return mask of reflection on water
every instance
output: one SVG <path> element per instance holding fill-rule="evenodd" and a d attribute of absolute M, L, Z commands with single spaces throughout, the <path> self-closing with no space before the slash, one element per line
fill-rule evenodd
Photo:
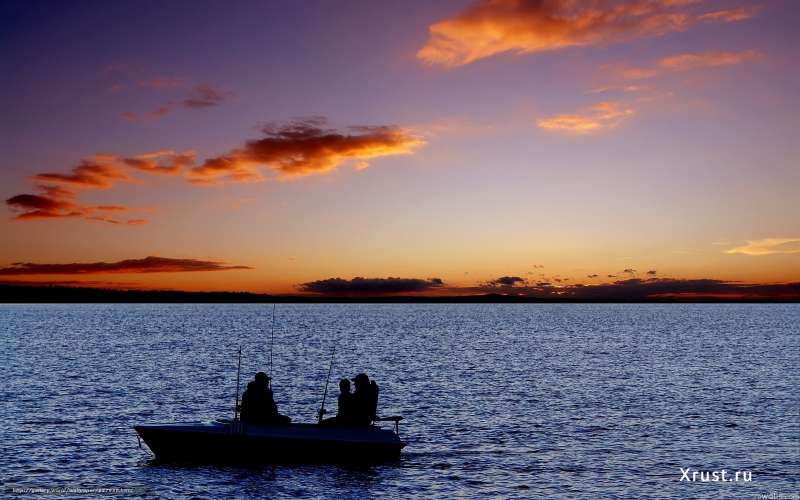
<path fill-rule="evenodd" d="M 377 495 L 451 497 L 461 495 L 538 496 L 664 496 L 747 495 L 797 492 L 800 465 L 798 305 L 535 305 L 425 305 L 381 305 L 279 305 L 276 326 L 273 387 L 280 410 L 297 421 L 313 421 L 321 399 L 331 348 L 338 342 L 333 379 L 365 371 L 381 385 L 380 413 L 405 415 L 400 432 L 409 443 L 398 463 L 369 467 L 337 466 L 187 467 L 157 464 L 137 444 L 133 423 L 216 419 L 234 414 L 236 349 L 243 345 L 243 378 L 267 367 L 271 310 L 270 305 L 0 305 L 0 363 L 4 368 L 0 436 L 5 447 L 0 477 L 7 486 L 143 486 L 152 496 L 315 495 L 338 497 Z M 680 468 L 752 470 L 753 483 L 680 483 Z"/>

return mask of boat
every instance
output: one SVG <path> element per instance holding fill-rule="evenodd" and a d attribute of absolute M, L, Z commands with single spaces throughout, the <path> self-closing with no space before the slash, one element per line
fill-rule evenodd
<path fill-rule="evenodd" d="M 134 429 L 159 461 L 170 462 L 244 462 L 259 463 L 282 462 L 382 462 L 398 459 L 402 449 L 407 445 L 399 438 L 399 422 L 403 417 L 382 417 L 375 420 L 394 422 L 394 431 L 374 424 L 363 428 L 337 427 L 305 423 L 281 425 L 256 425 L 244 423 L 239 420 L 222 419 L 205 422 L 135 425 Z"/>
<path fill-rule="evenodd" d="M 317 423 L 289 423 L 290 419 L 280 423 L 259 424 L 241 420 L 239 392 L 242 350 L 239 346 L 236 381 L 236 392 L 233 419 L 219 419 L 209 422 L 200 422 L 134 425 L 141 446 L 142 439 L 158 461 L 210 462 L 381 462 L 399 458 L 401 451 L 406 445 L 399 437 L 399 423 L 403 416 L 378 417 L 377 412 L 377 391 L 374 396 L 374 404 L 368 424 L 359 427 L 336 425 L 323 421 L 328 388 L 334 360 L 335 346 L 332 353 Z M 380 422 L 394 422 L 394 431 L 380 427 Z M 268 385 L 271 378 L 262 372 L 255 375 L 263 375 Z M 270 372 L 272 368 L 272 341 L 270 347 Z"/>

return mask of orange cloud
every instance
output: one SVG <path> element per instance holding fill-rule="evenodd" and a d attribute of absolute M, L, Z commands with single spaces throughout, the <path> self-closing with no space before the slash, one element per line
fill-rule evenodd
<path fill-rule="evenodd" d="M 647 79 L 675 72 L 683 72 L 697 69 L 718 67 L 735 65 L 762 57 L 761 53 L 755 50 L 748 50 L 740 52 L 726 52 L 718 51 L 695 53 L 683 53 L 659 59 L 653 66 L 641 67 L 616 66 L 609 69 L 618 77 L 627 80 L 636 80 Z"/>
<path fill-rule="evenodd" d="M 485 0 L 476 2 L 454 17 L 429 26 L 429 41 L 417 52 L 417 58 L 428 64 L 455 67 L 506 52 L 528 54 L 571 47 L 588 46 L 683 31 L 699 21 L 708 22 L 731 22 L 747 19 L 743 13 L 711 13 L 698 15 L 689 10 L 697 2 L 668 0 L 627 0 L 615 2 L 604 0 Z"/>
<path fill-rule="evenodd" d="M 768 238 L 757 240 L 747 240 L 747 244 L 724 251 L 728 254 L 740 254 L 754 256 L 758 256 L 778 254 L 793 254 L 800 253 L 800 238 Z"/>
<path fill-rule="evenodd" d="M 122 223 L 120 221 L 107 216 L 101 215 L 97 215 L 99 216 L 90 216 L 86 217 L 86 219 L 110 223 L 113 224 L 118 224 Z"/>
<path fill-rule="evenodd" d="M 596 104 L 579 113 L 571 114 L 561 114 L 537 120 L 538 127 L 551 131 L 570 134 L 583 135 L 599 132 L 603 130 L 616 128 L 625 120 L 633 116 L 636 112 L 631 105 L 619 102 L 605 101 Z"/>
<path fill-rule="evenodd" d="M 190 182 L 197 184 L 215 184 L 221 181 L 245 182 L 263 180 L 262 168 L 269 168 L 281 177 L 296 177 L 328 172 L 349 161 L 357 169 L 368 168 L 370 159 L 392 155 L 409 154 L 424 143 L 423 139 L 408 130 L 392 126 L 350 127 L 346 133 L 324 128 L 325 118 L 314 118 L 264 128 L 265 138 L 248 142 L 242 147 L 208 160 L 190 170 L 187 175 Z M 131 169 L 150 174 L 176 175 L 195 164 L 195 153 L 191 151 L 177 152 L 168 149 L 131 156 L 96 155 L 81 162 L 67 173 L 50 172 L 33 175 L 39 194 L 22 193 L 7 199 L 6 204 L 16 215 L 17 220 L 49 219 L 69 217 L 77 217 L 114 224 L 141 225 L 149 223 L 147 219 L 130 219 L 125 221 L 112 217 L 112 213 L 144 210 L 117 205 L 94 206 L 81 204 L 77 200 L 78 193 L 84 190 L 112 188 L 117 182 L 139 182 L 129 174 Z"/>
<path fill-rule="evenodd" d="M 53 198 L 57 198 L 61 199 L 68 198 L 74 198 L 77 196 L 77 192 L 66 188 L 62 186 L 54 185 L 38 185 L 37 188 L 41 191 L 47 196 Z"/>
<path fill-rule="evenodd" d="M 142 225 L 150 223 L 145 219 L 129 219 L 125 221 L 113 218 L 109 216 L 105 215 L 96 215 L 94 216 L 90 216 L 84 217 L 88 220 L 92 220 L 97 221 L 104 222 L 116 225 Z"/>
<path fill-rule="evenodd" d="M 193 162 L 193 153 L 189 152 L 178 154 L 167 151 L 146 154 L 127 158 L 121 158 L 111 155 L 96 155 L 90 159 L 84 160 L 69 173 L 44 173 L 35 175 L 31 178 L 40 183 L 36 186 L 40 194 L 20 194 L 7 199 L 6 204 L 13 211 L 19 213 L 13 218 L 20 220 L 50 219 L 68 217 L 77 217 L 117 224 L 123 223 L 107 215 L 108 212 L 125 212 L 142 210 L 119 205 L 103 205 L 95 206 L 79 204 L 76 199 L 78 194 L 76 190 L 107 189 L 113 187 L 119 181 L 132 182 L 136 180 L 127 173 L 126 166 L 152 173 L 172 173 Z"/>
<path fill-rule="evenodd" d="M 186 151 L 182 153 L 177 153 L 170 150 L 164 150 L 118 159 L 122 163 L 136 169 L 150 173 L 166 174 L 170 175 L 177 174 L 185 167 L 193 165 L 195 161 L 195 153 L 192 151 Z"/>
<path fill-rule="evenodd" d="M 99 156 L 94 160 L 83 160 L 80 165 L 72 169 L 72 173 L 68 174 L 54 173 L 46 173 L 34 175 L 33 179 L 37 181 L 72 184 L 77 187 L 92 188 L 109 188 L 117 181 L 130 181 L 131 179 L 129 175 L 117 166 L 107 163 L 107 157 Z"/>
<path fill-rule="evenodd" d="M 755 16 L 760 9 L 760 6 L 748 6 L 731 9 L 716 11 L 703 14 L 697 18 L 701 21 L 706 22 L 735 22 L 747 20 Z"/>
<path fill-rule="evenodd" d="M 296 177 L 329 172 L 335 169 L 345 162 L 351 160 L 356 168 L 366 168 L 370 159 L 385 156 L 409 154 L 425 142 L 407 130 L 392 126 L 350 127 L 348 134 L 324 127 L 326 120 L 322 118 L 313 118 L 292 122 L 284 125 L 264 127 L 263 131 L 266 137 L 248 142 L 242 147 L 217 157 L 206 160 L 203 164 L 192 169 L 189 175 L 191 182 L 198 184 L 214 184 L 220 180 L 236 182 L 252 182 L 264 180 L 262 168 L 266 167 L 278 173 L 279 177 Z"/>

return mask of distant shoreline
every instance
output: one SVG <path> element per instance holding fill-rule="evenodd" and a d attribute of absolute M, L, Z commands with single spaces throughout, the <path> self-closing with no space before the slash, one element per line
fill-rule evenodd
<path fill-rule="evenodd" d="M 401 295 L 379 296 L 324 296 L 302 295 L 273 295 L 248 292 L 201 292 L 170 290 L 132 290 L 44 285 L 40 286 L 2 284 L 0 288 L 0 303 L 16 304 L 25 303 L 228 303 L 232 304 L 257 303 L 416 303 L 424 304 L 429 303 L 642 303 L 800 303 L 797 298 L 763 298 L 687 297 L 622 298 L 616 297 L 579 298 L 555 297 L 550 298 L 497 294 L 442 296 L 415 296 Z"/>

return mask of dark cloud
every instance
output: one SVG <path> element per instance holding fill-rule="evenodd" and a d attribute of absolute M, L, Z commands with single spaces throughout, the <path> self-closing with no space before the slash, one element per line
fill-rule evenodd
<path fill-rule="evenodd" d="M 7 286 L 7 285 L 16 286 L 58 286 L 81 287 L 98 287 L 122 289 L 128 289 L 141 288 L 140 284 L 133 282 L 95 281 L 97 280 L 49 280 L 41 281 L 19 280 L 0 280 L 0 285 Z"/>
<path fill-rule="evenodd" d="M 74 263 L 62 264 L 45 264 L 25 262 L 12 263 L 9 267 L 0 268 L 0 275 L 5 276 L 32 275 L 54 275 L 71 274 L 75 275 L 90 274 L 131 273 L 187 272 L 204 271 L 217 271 L 247 269 L 253 269 L 246 266 L 230 266 L 220 262 L 208 261 L 193 259 L 178 259 L 150 256 L 142 259 L 131 259 L 115 262 Z"/>
<path fill-rule="evenodd" d="M 607 284 L 588 286 L 577 289 L 573 287 L 565 290 L 566 296 L 583 299 L 644 300 L 655 298 L 666 298 L 670 297 L 681 298 L 715 298 L 795 298 L 800 299 L 800 283 L 778 284 L 748 284 L 710 279 L 680 279 L 662 278 L 638 279 L 634 278 Z"/>
<path fill-rule="evenodd" d="M 73 200 L 74 194 L 68 190 L 66 194 L 60 192 L 59 188 L 50 186 L 39 186 L 46 193 L 41 195 L 33 194 L 20 194 L 7 199 L 6 203 L 11 210 L 18 213 L 14 219 L 23 220 L 48 219 L 70 217 L 84 217 L 88 219 L 116 223 L 120 223 L 104 214 L 108 212 L 125 212 L 133 210 L 128 207 L 113 205 L 85 206 L 79 204 Z"/>
<path fill-rule="evenodd" d="M 73 202 L 48 196 L 31 194 L 20 194 L 7 199 L 6 204 L 14 211 L 23 212 L 15 217 L 21 220 L 42 218 L 71 217 L 83 215 L 83 212 L 80 206 Z"/>
<path fill-rule="evenodd" d="M 498 286 L 511 287 L 515 286 L 519 284 L 524 284 L 526 280 L 521 277 L 517 276 L 503 276 L 490 281 L 487 284 L 491 286 Z"/>
<path fill-rule="evenodd" d="M 301 176 L 330 172 L 348 160 L 356 161 L 356 168 L 366 168 L 370 159 L 378 157 L 411 153 L 425 142 L 406 130 L 394 126 L 352 127 L 346 132 L 325 128 L 325 118 L 314 117 L 281 125 L 270 125 L 263 128 L 264 138 L 249 141 L 241 148 L 232 150 L 226 154 L 206 160 L 203 164 L 192 169 L 190 176 L 195 183 L 206 184 L 222 180 L 237 182 L 250 182 L 263 180 L 262 168 L 267 167 L 284 177 Z"/>
<path fill-rule="evenodd" d="M 540 281 L 530 285 L 501 288 L 490 284 L 476 287 L 458 288 L 450 288 L 448 291 L 455 295 L 473 295 L 501 293 L 505 295 L 536 299 L 560 299 L 579 300 L 639 301 L 671 299 L 691 300 L 698 299 L 745 299 L 758 300 L 765 299 L 800 300 L 800 283 L 750 284 L 710 279 L 633 278 L 600 284 L 561 284 L 554 286 L 550 281 Z"/>
<path fill-rule="evenodd" d="M 591 274 L 587 275 L 587 277 L 593 279 L 598 277 L 598 274 Z"/>
<path fill-rule="evenodd" d="M 332 278 L 304 283 L 297 287 L 301 292 L 338 296 L 349 296 L 354 295 L 373 296 L 419 292 L 423 292 L 442 287 L 444 283 L 440 278 L 431 278 L 427 279 L 391 277 L 387 278 L 370 278 L 356 277 L 350 280 L 339 278 Z"/>
<path fill-rule="evenodd" d="M 655 276 L 657 273 L 657 271 L 655 270 L 649 270 L 645 273 L 650 276 Z"/>

